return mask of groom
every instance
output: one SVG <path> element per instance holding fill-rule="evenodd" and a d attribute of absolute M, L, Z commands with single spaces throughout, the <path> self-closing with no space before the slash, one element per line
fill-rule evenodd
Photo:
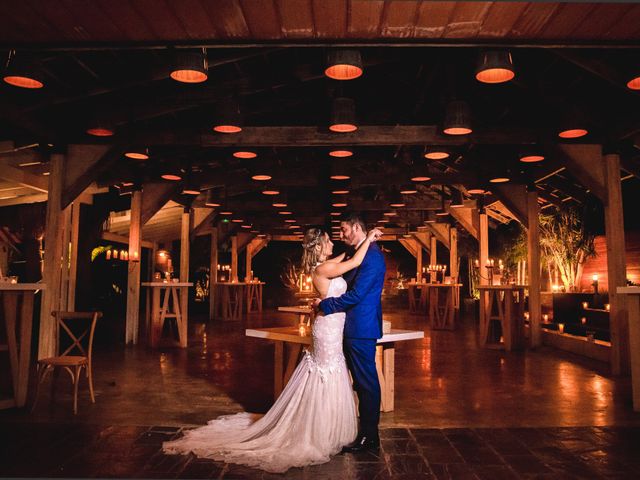
<path fill-rule="evenodd" d="M 381 391 L 375 363 L 377 339 L 382 338 L 382 316 L 381 297 L 386 269 L 383 255 L 377 243 L 371 243 L 362 264 L 357 268 L 343 275 L 348 285 L 348 291 L 340 297 L 327 298 L 316 304 L 325 315 L 341 312 L 346 312 L 344 331 L 344 352 L 347 364 L 352 376 L 355 390 L 358 396 L 360 424 L 358 436 L 354 442 L 344 447 L 343 452 L 355 452 L 379 449 L 378 425 L 380 414 Z M 367 232 L 362 217 L 354 213 L 347 213 L 341 220 L 341 239 L 348 245 L 356 249 L 365 240 Z"/>

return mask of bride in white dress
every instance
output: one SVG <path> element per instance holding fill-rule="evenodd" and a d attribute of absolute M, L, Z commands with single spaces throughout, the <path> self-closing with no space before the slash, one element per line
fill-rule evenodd
<path fill-rule="evenodd" d="M 285 472 L 290 468 L 324 463 L 355 439 L 357 432 L 357 416 L 351 384 L 342 349 L 345 313 L 315 317 L 312 328 L 313 346 L 307 350 L 283 391 L 269 411 L 263 417 L 245 412 L 220 417 L 197 429 L 186 431 L 183 437 L 163 444 L 164 452 L 170 454 L 187 454 L 191 452 L 200 457 L 244 465 L 275 473 Z M 352 258 L 344 261 L 344 253 L 332 259 L 333 245 L 327 233 L 313 227 L 307 231 L 303 243 L 303 270 L 312 275 L 313 284 L 322 298 L 339 296 L 346 292 L 347 284 L 341 275 L 361 264 L 371 241 L 377 240 L 382 234 L 378 229 L 371 230 Z"/>

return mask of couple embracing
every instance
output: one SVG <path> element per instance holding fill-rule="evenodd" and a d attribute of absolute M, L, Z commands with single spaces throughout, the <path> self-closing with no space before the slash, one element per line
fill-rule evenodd
<path fill-rule="evenodd" d="M 377 228 L 367 233 L 363 219 L 358 214 L 346 214 L 341 221 L 341 239 L 356 250 L 350 258 L 342 254 L 333 258 L 333 245 L 327 233 L 315 227 L 306 231 L 303 243 L 303 269 L 312 276 L 314 286 L 322 300 L 316 300 L 314 306 L 317 313 L 312 326 L 312 348 L 307 350 L 282 393 L 268 412 L 258 419 L 246 412 L 220 417 L 197 429 L 188 431 L 181 438 L 164 444 L 164 453 L 185 454 L 192 452 L 197 456 L 245 465 L 271 472 L 284 472 L 290 468 L 329 462 L 331 456 L 341 452 L 376 451 L 379 446 L 378 427 L 381 395 L 375 362 L 376 341 L 382 336 L 381 295 L 384 281 L 385 265 L 383 254 L 375 242 L 382 234 Z M 349 371 L 358 397 L 358 420 Z"/>

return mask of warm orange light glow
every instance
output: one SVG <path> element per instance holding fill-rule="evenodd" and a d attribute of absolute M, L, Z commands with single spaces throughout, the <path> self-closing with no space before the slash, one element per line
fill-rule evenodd
<path fill-rule="evenodd" d="M 333 216 L 338 216 L 342 215 L 341 212 L 330 212 L 330 215 Z"/>
<path fill-rule="evenodd" d="M 363 72 L 362 68 L 354 65 L 346 64 L 336 64 L 329 67 L 325 69 L 325 75 L 330 78 L 337 80 L 350 80 L 355 79 L 361 76 Z"/>
<path fill-rule="evenodd" d="M 558 133 L 558 136 L 562 138 L 568 138 L 566 139 L 575 138 L 579 138 L 585 136 L 589 132 L 585 129 L 579 128 L 576 129 L 570 129 L 564 130 Z"/>
<path fill-rule="evenodd" d="M 334 190 L 333 189 L 332 194 L 340 195 L 347 194 L 349 193 L 349 190 Z"/>
<path fill-rule="evenodd" d="M 220 214 L 223 215 L 232 215 L 233 213 L 233 212 L 228 210 L 226 211 L 221 211 Z"/>
<path fill-rule="evenodd" d="M 244 159 L 249 159 L 257 157 L 257 155 L 255 152 L 247 151 L 237 151 L 233 153 L 233 157 Z"/>
<path fill-rule="evenodd" d="M 40 81 L 36 79 L 24 76 L 13 75 L 9 75 L 4 77 L 4 81 L 9 84 L 20 88 L 35 89 L 43 88 L 44 84 Z"/>
<path fill-rule="evenodd" d="M 237 133 L 243 130 L 240 126 L 232 125 L 218 125 L 213 127 L 213 130 L 220 133 Z"/>
<path fill-rule="evenodd" d="M 347 203 L 339 202 L 335 202 L 337 203 L 333 203 L 332 206 L 338 208 L 346 207 L 347 205 Z"/>
<path fill-rule="evenodd" d="M 632 79 L 627 83 L 627 87 L 630 89 L 635 90 L 640 90 L 640 76 L 639 76 Z"/>
<path fill-rule="evenodd" d="M 489 180 L 492 183 L 505 183 L 510 181 L 511 180 L 507 177 L 496 177 Z"/>
<path fill-rule="evenodd" d="M 481 194 L 485 193 L 485 189 L 478 187 L 474 188 L 471 188 L 466 191 L 470 194 Z"/>
<path fill-rule="evenodd" d="M 476 79 L 481 82 L 486 83 L 492 84 L 499 83 L 503 83 L 511 80 L 515 77 L 515 73 L 511 70 L 504 68 L 491 68 L 478 72 L 476 75 Z"/>
<path fill-rule="evenodd" d="M 281 215 L 290 215 L 293 213 L 290 211 L 279 211 L 278 213 Z"/>
<path fill-rule="evenodd" d="M 338 174 L 334 175 L 331 175 L 330 178 L 334 180 L 346 180 L 350 179 L 350 176 L 342 174 Z"/>
<path fill-rule="evenodd" d="M 407 187 L 402 189 L 401 188 L 400 193 L 403 194 L 408 195 L 415 194 L 417 193 L 417 189 L 409 187 Z"/>
<path fill-rule="evenodd" d="M 184 194 L 191 195 L 199 195 L 200 193 L 200 191 L 196 189 L 188 187 L 184 189 L 183 189 L 182 193 Z"/>
<path fill-rule="evenodd" d="M 400 208 L 405 206 L 406 204 L 403 202 L 393 202 L 395 203 L 390 203 L 389 206 L 393 208 Z"/>
<path fill-rule="evenodd" d="M 356 131 L 358 127 L 356 125 L 352 124 L 334 124 L 329 126 L 329 129 L 334 132 L 342 133 L 346 133 Z"/>
<path fill-rule="evenodd" d="M 252 228 L 251 225 L 242 225 L 241 228 L 249 229 Z"/>
<path fill-rule="evenodd" d="M 345 149 L 346 150 L 333 150 L 329 152 L 329 155 L 333 157 L 342 158 L 349 157 L 353 155 L 353 152 Z"/>
<path fill-rule="evenodd" d="M 398 214 L 395 212 L 384 212 L 383 215 L 386 216 L 395 216 Z"/>
<path fill-rule="evenodd" d="M 452 127 L 444 129 L 444 133 L 450 135 L 464 135 L 472 133 L 472 129 L 471 128 L 463 127 Z"/>
<path fill-rule="evenodd" d="M 267 189 L 262 191 L 262 193 L 265 195 L 278 195 L 280 192 L 277 190 L 269 189 Z"/>
<path fill-rule="evenodd" d="M 447 152 L 443 151 L 431 151 L 424 154 L 425 158 L 432 160 L 440 160 L 448 158 L 451 155 Z"/>
<path fill-rule="evenodd" d="M 149 159 L 149 155 L 145 153 L 141 152 L 131 151 L 133 152 L 128 152 L 124 153 L 125 157 L 137 160 L 145 160 Z"/>
<path fill-rule="evenodd" d="M 251 177 L 253 180 L 260 181 L 266 181 L 271 180 L 272 177 L 270 175 L 264 174 L 256 174 L 258 175 L 254 175 Z"/>
<path fill-rule="evenodd" d="M 115 132 L 111 129 L 103 127 L 94 127 L 96 128 L 91 128 L 87 129 L 87 133 L 93 136 L 102 137 L 106 137 L 113 136 Z"/>
<path fill-rule="evenodd" d="M 205 206 L 212 207 L 220 207 L 221 205 L 221 204 L 214 201 L 211 201 L 209 200 L 205 202 Z"/>
<path fill-rule="evenodd" d="M 520 157 L 520 161 L 526 163 L 532 163 L 536 162 L 543 161 L 545 157 L 541 155 L 533 154 L 528 154 Z"/>
<path fill-rule="evenodd" d="M 242 219 L 232 219 L 231 221 L 234 223 L 242 223 L 245 221 Z"/>
<path fill-rule="evenodd" d="M 423 182 L 431 180 L 431 177 L 425 176 L 416 176 L 411 178 L 411 180 L 415 182 Z"/>
<path fill-rule="evenodd" d="M 201 83 L 207 80 L 208 77 L 207 74 L 201 71 L 189 69 L 179 69 L 171 72 L 170 77 L 175 80 L 184 83 Z"/>
<path fill-rule="evenodd" d="M 276 202 L 272 203 L 272 206 L 278 208 L 285 208 L 289 205 L 287 203 L 283 202 Z"/>
<path fill-rule="evenodd" d="M 296 223 L 296 220 L 294 219 L 285 219 L 285 223 Z"/>
<path fill-rule="evenodd" d="M 167 174 L 169 173 L 161 175 L 161 178 L 171 181 L 178 181 L 182 179 L 182 177 L 178 175 L 174 174 Z"/>

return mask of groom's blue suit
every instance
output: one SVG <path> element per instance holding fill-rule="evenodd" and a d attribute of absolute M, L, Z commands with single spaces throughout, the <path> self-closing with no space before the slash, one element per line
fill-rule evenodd
<path fill-rule="evenodd" d="M 383 254 L 376 243 L 371 243 L 361 266 L 343 275 L 348 285 L 348 291 L 340 297 L 328 298 L 320 302 L 319 307 L 325 315 L 340 312 L 346 312 L 344 332 L 344 351 L 346 360 L 353 377 L 354 385 L 359 401 L 360 425 L 360 433 L 370 438 L 377 438 L 381 395 L 380 388 L 375 362 L 376 344 L 378 339 L 382 337 L 382 315 L 381 298 L 386 268 Z"/>

